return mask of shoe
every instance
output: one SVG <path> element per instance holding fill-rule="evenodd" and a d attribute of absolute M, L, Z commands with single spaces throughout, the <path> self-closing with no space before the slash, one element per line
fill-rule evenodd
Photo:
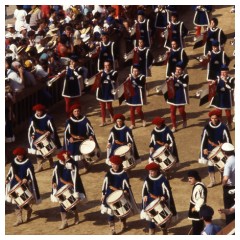
<path fill-rule="evenodd" d="M 18 219 L 13 225 L 14 227 L 18 226 L 23 223 L 23 220 Z"/>
<path fill-rule="evenodd" d="M 162 228 L 163 234 L 164 235 L 168 235 L 168 230 L 166 228 Z"/>
<path fill-rule="evenodd" d="M 145 127 L 146 127 L 146 121 L 144 119 L 142 122 L 142 126 Z"/>
<path fill-rule="evenodd" d="M 183 128 L 186 128 L 187 126 L 187 121 L 183 121 Z"/>
<path fill-rule="evenodd" d="M 149 235 L 155 235 L 155 229 L 149 229 Z"/>
<path fill-rule="evenodd" d="M 27 210 L 26 222 L 28 222 L 30 220 L 31 216 L 33 210 L 30 208 L 31 209 Z"/>
<path fill-rule="evenodd" d="M 128 128 L 133 129 L 135 128 L 135 125 L 132 125 Z"/>
<path fill-rule="evenodd" d="M 102 123 L 98 126 L 101 127 L 107 126 L 106 125 L 106 123 Z"/>
<path fill-rule="evenodd" d="M 171 130 L 173 133 L 176 132 L 176 128 L 174 126 Z"/>
<path fill-rule="evenodd" d="M 63 230 L 68 227 L 68 223 L 66 221 L 64 224 L 63 222 L 59 228 L 59 230 Z"/>

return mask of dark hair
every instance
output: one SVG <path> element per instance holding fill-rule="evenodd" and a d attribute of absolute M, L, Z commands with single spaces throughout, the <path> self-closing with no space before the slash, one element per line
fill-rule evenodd
<path fill-rule="evenodd" d="M 217 18 L 213 18 L 210 20 L 214 22 L 217 27 L 218 24 L 218 19 Z"/>

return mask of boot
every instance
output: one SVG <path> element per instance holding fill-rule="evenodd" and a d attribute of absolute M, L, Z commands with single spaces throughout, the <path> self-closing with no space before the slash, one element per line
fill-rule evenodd
<path fill-rule="evenodd" d="M 111 235 L 116 235 L 115 224 L 113 221 L 110 221 L 109 224 L 111 231 Z"/>
<path fill-rule="evenodd" d="M 149 231 L 149 235 L 155 235 L 155 229 L 154 228 L 150 228 Z"/>
<path fill-rule="evenodd" d="M 27 212 L 26 221 L 27 222 L 30 220 L 32 212 L 32 209 L 29 205 L 27 209 L 26 208 Z"/>
<path fill-rule="evenodd" d="M 22 216 L 22 210 L 20 209 L 15 209 L 16 218 L 16 222 L 12 225 L 15 227 L 23 223 Z"/>
<path fill-rule="evenodd" d="M 216 185 L 215 177 L 215 173 L 213 172 L 209 172 L 210 182 L 207 186 L 209 188 L 211 188 Z"/>
<path fill-rule="evenodd" d="M 164 235 L 168 235 L 168 231 L 167 228 L 162 228 L 163 234 Z"/>
<path fill-rule="evenodd" d="M 41 158 L 37 158 L 37 169 L 36 167 L 35 173 L 37 173 L 43 170 L 43 159 Z"/>
<path fill-rule="evenodd" d="M 121 231 L 125 231 L 126 229 L 126 218 L 124 218 L 120 220 L 121 222 Z"/>
<path fill-rule="evenodd" d="M 62 230 L 68 227 L 68 225 L 66 217 L 67 213 L 65 212 L 61 212 L 60 215 L 61 213 L 61 218 L 62 222 L 61 227 L 60 225 L 59 230 Z"/>
<path fill-rule="evenodd" d="M 74 224 L 77 225 L 80 223 L 78 214 L 77 210 L 75 210 L 74 215 Z"/>

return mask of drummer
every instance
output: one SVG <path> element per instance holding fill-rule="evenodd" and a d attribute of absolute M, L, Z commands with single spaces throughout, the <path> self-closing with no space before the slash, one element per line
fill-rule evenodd
<path fill-rule="evenodd" d="M 79 161 L 79 165 L 83 165 L 85 173 L 89 170 L 90 166 L 90 165 L 84 158 L 80 151 L 80 146 L 83 141 L 87 139 L 94 141 L 99 149 L 99 146 L 96 139 L 95 134 L 90 122 L 86 116 L 81 115 L 80 109 L 81 109 L 80 105 L 79 104 L 75 104 L 71 106 L 70 111 L 71 115 L 69 119 L 67 119 L 66 124 L 64 135 L 64 149 L 69 151 L 71 155 L 71 156 L 75 161 Z"/>
<path fill-rule="evenodd" d="M 30 147 L 28 150 L 29 153 L 34 154 L 36 155 L 37 161 L 37 167 L 35 171 L 35 172 L 39 172 L 43 170 L 43 163 L 47 160 L 49 161 L 50 167 L 50 169 L 54 167 L 52 154 L 46 157 L 43 157 L 40 152 L 36 148 L 34 145 L 34 141 L 35 141 L 45 134 L 49 138 L 53 141 L 58 149 L 60 149 L 61 145 L 53 119 L 46 111 L 46 109 L 44 105 L 40 104 L 35 104 L 32 109 L 36 112 L 35 113 L 31 118 L 30 123 L 28 130 L 28 139 Z"/>
<path fill-rule="evenodd" d="M 111 156 L 110 158 L 111 166 L 112 166 L 110 170 L 106 173 L 103 184 L 102 189 L 102 195 L 101 199 L 102 203 L 101 208 L 101 212 L 102 214 L 106 213 L 109 215 L 108 220 L 112 235 L 116 235 L 115 224 L 115 219 L 114 214 L 113 212 L 109 206 L 106 201 L 109 195 L 115 191 L 118 190 L 123 190 L 125 195 L 129 198 L 132 203 L 134 213 L 135 211 L 135 214 L 138 210 L 134 199 L 132 193 L 130 186 L 129 180 L 127 174 L 123 169 L 122 161 L 121 157 L 117 156 Z M 127 226 L 126 225 L 126 218 L 122 218 L 120 219 L 121 223 L 121 232 L 125 231 Z"/>
<path fill-rule="evenodd" d="M 149 162 L 150 164 L 153 160 L 152 155 L 155 151 L 161 147 L 165 146 L 172 154 L 175 157 L 177 165 L 179 165 L 179 160 L 178 153 L 175 141 L 174 136 L 172 132 L 169 127 L 165 125 L 165 120 L 162 118 L 158 116 L 153 119 L 152 124 L 156 125 L 154 126 L 156 127 L 152 130 L 150 143 L 149 148 L 150 146 L 150 153 Z"/>
<path fill-rule="evenodd" d="M 79 198 L 80 196 L 81 201 L 86 201 L 86 195 L 80 176 L 78 172 L 78 166 L 76 162 L 70 157 L 70 152 L 63 150 L 57 155 L 58 161 L 53 171 L 52 184 L 52 192 L 55 193 L 62 187 L 66 185 L 70 185 L 73 188 L 74 192 L 79 193 Z M 60 213 L 62 222 L 60 228 L 59 226 L 59 230 L 62 230 L 68 227 L 67 218 L 67 212 L 61 205 L 60 208 Z M 74 214 L 74 224 L 76 225 L 80 223 L 79 218 L 76 206 L 72 206 L 71 210 Z M 54 198 L 54 194 L 52 194 L 51 199 L 53 202 L 57 202 Z"/>
<path fill-rule="evenodd" d="M 108 139 L 107 150 L 107 157 L 106 162 L 109 166 L 110 165 L 109 160 L 112 155 L 114 155 L 114 151 L 119 147 L 126 145 L 130 147 L 136 163 L 138 163 L 141 161 L 135 142 L 133 138 L 132 130 L 127 126 L 125 124 L 125 118 L 123 114 L 115 114 L 113 119 L 114 119 L 115 124 L 112 128 Z"/>
<path fill-rule="evenodd" d="M 231 138 L 229 131 L 227 127 L 224 123 L 221 122 L 221 110 L 215 109 L 208 113 L 210 120 L 206 125 L 203 130 L 201 138 L 200 155 L 199 163 L 205 164 L 207 161 L 208 165 L 208 170 L 210 181 L 211 182 L 207 185 L 208 189 L 216 185 L 214 166 L 214 164 L 209 160 L 208 162 L 208 156 L 213 149 L 217 147 L 226 142 L 232 143 Z"/>
<path fill-rule="evenodd" d="M 170 185 L 168 181 L 160 172 L 160 166 L 154 162 L 147 164 L 145 168 L 145 169 L 149 171 L 149 175 L 146 178 L 143 185 L 142 194 L 142 204 L 141 219 L 145 219 L 148 221 L 149 225 L 149 235 L 155 235 L 155 230 L 156 226 L 154 222 L 148 216 L 145 211 L 146 207 L 153 201 L 158 198 L 159 198 L 161 203 L 166 204 L 174 216 L 177 214 L 173 197 Z M 163 235 L 168 235 L 167 223 L 165 223 L 161 225 L 162 232 L 163 230 Z"/>
<path fill-rule="evenodd" d="M 39 203 L 40 201 L 40 195 L 36 178 L 35 177 L 34 171 L 34 167 L 30 160 L 27 157 L 27 153 L 26 149 L 21 147 L 18 147 L 13 150 L 13 155 L 14 153 L 15 157 L 11 164 L 9 171 L 6 178 L 6 194 L 15 186 L 20 183 L 22 183 L 29 187 L 29 189 L 32 193 L 34 198 L 35 203 Z M 25 204 L 21 209 L 17 204 L 15 210 L 16 218 L 16 222 L 12 225 L 15 227 L 23 223 L 24 223 L 22 216 L 22 209 L 26 210 L 27 214 L 25 222 L 27 222 L 31 219 L 32 210 L 31 206 L 32 202 Z M 6 199 L 6 200 L 15 204 L 15 203 L 8 195 Z"/>

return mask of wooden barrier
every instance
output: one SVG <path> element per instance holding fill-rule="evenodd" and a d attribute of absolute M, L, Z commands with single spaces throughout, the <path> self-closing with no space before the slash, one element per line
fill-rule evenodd
<path fill-rule="evenodd" d="M 221 230 L 216 234 L 218 235 L 235 235 L 235 220 L 234 220 L 231 222 Z"/>

